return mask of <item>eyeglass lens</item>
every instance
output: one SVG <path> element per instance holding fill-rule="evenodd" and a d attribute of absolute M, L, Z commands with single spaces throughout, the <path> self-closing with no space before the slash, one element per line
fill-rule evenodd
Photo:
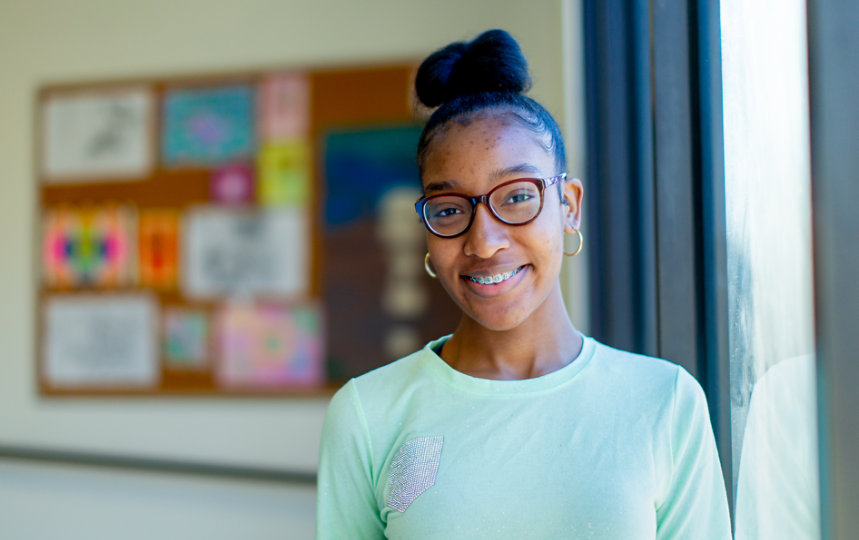
<path fill-rule="evenodd" d="M 521 224 L 533 219 L 539 213 L 541 206 L 541 192 L 539 186 L 530 181 L 521 181 L 499 186 L 489 193 L 488 201 L 490 209 L 497 218 L 508 224 Z M 437 233 L 445 236 L 456 235 L 468 228 L 476 207 L 469 198 L 459 195 L 443 195 L 428 199 L 424 208 L 424 214 L 427 224 Z"/>

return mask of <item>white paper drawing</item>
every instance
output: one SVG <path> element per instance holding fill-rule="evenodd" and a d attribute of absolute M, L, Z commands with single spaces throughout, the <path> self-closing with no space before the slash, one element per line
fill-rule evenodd
<path fill-rule="evenodd" d="M 151 91 L 143 86 L 99 92 L 81 92 L 49 96 L 42 108 L 42 170 L 45 181 L 51 183 L 104 179 L 115 180 L 140 178 L 150 172 L 152 157 L 152 117 L 154 101 Z"/>
<path fill-rule="evenodd" d="M 156 305 L 150 296 L 143 295 L 62 295 L 49 298 L 45 304 L 44 377 L 49 384 L 56 387 L 155 386 L 159 376 L 156 335 Z"/>
<path fill-rule="evenodd" d="M 187 213 L 183 244 L 184 286 L 186 295 L 196 298 L 208 298 L 259 295 L 286 297 L 300 296 L 307 293 L 309 277 L 309 228 L 307 211 L 302 208 L 283 208 L 254 211 L 231 210 L 213 207 L 199 207 Z"/>

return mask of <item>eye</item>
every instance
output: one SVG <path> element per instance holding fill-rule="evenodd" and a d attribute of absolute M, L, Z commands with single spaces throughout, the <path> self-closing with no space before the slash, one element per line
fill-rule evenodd
<path fill-rule="evenodd" d="M 530 200 L 534 197 L 534 194 L 524 190 L 509 194 L 508 195 L 502 204 L 514 204 L 526 202 Z"/>
<path fill-rule="evenodd" d="M 435 210 L 432 217 L 437 218 L 449 217 L 458 213 L 462 213 L 462 209 L 452 206 L 446 207 L 433 209 Z"/>
<path fill-rule="evenodd" d="M 448 220 L 457 218 L 467 214 L 469 204 L 464 200 L 458 197 L 441 197 L 430 201 L 427 206 L 427 216 L 432 220 Z"/>
<path fill-rule="evenodd" d="M 513 185 L 508 189 L 498 193 L 494 198 L 499 201 L 498 206 L 515 206 L 528 203 L 534 200 L 539 195 L 531 185 Z"/>

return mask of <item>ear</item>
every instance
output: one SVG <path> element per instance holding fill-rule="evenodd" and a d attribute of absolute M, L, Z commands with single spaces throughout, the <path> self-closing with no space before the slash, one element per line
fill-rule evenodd
<path fill-rule="evenodd" d="M 564 208 L 564 229 L 566 233 L 571 233 L 580 228 L 581 220 L 581 205 L 583 198 L 583 186 L 581 181 L 577 178 L 569 178 L 563 183 L 561 197 Z"/>

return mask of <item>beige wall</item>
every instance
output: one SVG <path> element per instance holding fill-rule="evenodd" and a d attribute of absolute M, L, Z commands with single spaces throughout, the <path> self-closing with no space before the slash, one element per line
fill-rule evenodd
<path fill-rule="evenodd" d="M 34 97 L 38 87 L 46 83 L 291 66 L 362 63 L 417 58 L 449 41 L 469 38 L 489 27 L 504 27 L 517 37 L 530 61 L 535 81 L 533 95 L 561 120 L 576 122 L 576 133 L 568 133 L 572 173 L 582 173 L 578 100 L 564 103 L 565 87 L 579 87 L 578 71 L 565 66 L 564 51 L 578 51 L 578 36 L 562 32 L 562 21 L 571 19 L 577 0 L 536 0 L 528 3 L 491 0 L 373 1 L 335 0 L 153 0 L 138 2 L 111 0 L 0 0 L 0 277 L 0 444 L 17 443 L 313 470 L 325 400 L 136 400 L 40 399 L 34 390 L 33 355 L 35 265 L 33 134 Z M 64 499 L 52 489 L 50 468 L 33 470 L 6 464 L 0 467 L 0 536 L 6 538 L 2 527 L 22 527 L 55 509 L 37 509 L 36 500 L 12 512 L 8 502 L 17 498 L 8 481 L 10 473 L 20 483 L 29 473 L 59 507 Z M 135 481 L 116 475 L 108 477 L 120 499 L 134 490 Z M 576 322 L 584 321 L 583 297 L 569 293 Z M 79 490 L 90 495 L 101 486 L 81 476 Z M 568 289 L 579 291 L 583 273 L 576 271 Z M 110 498 L 93 498 L 109 507 L 95 509 L 110 518 Z M 187 526 L 184 539 L 203 535 L 202 530 Z M 18 528 L 19 537 L 35 537 Z"/>

